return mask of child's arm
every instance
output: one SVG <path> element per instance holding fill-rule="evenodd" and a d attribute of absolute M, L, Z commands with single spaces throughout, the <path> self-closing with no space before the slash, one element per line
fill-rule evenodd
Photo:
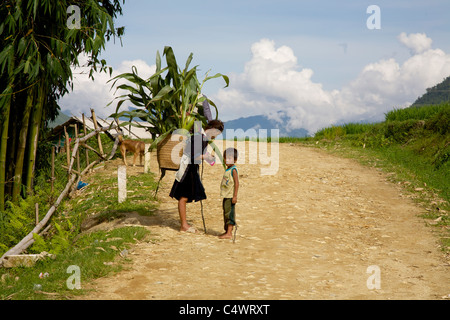
<path fill-rule="evenodd" d="M 212 161 L 216 159 L 209 154 L 201 154 L 194 158 L 195 161 L 202 161 L 200 160 Z"/>
<path fill-rule="evenodd" d="M 233 178 L 234 182 L 234 192 L 232 200 L 232 203 L 235 204 L 237 203 L 237 197 L 239 186 L 239 182 L 237 170 L 233 170 L 232 173 Z"/>

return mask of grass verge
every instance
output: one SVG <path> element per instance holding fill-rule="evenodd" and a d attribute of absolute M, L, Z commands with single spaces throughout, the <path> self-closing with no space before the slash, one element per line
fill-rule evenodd
<path fill-rule="evenodd" d="M 133 227 L 129 226 L 108 231 L 100 231 L 83 235 L 71 246 L 61 253 L 57 255 L 55 259 L 48 258 L 37 262 L 35 266 L 30 268 L 21 267 L 8 269 L 0 269 L 0 300 L 61 300 L 72 299 L 78 295 L 86 294 L 85 284 L 97 278 L 106 276 L 112 273 L 122 270 L 123 266 L 130 262 L 128 251 L 131 245 L 139 241 L 151 241 L 149 231 L 142 227 Z M 76 288 L 77 283 L 81 284 L 80 289 Z M 80 271 L 77 276 L 76 267 Z"/>

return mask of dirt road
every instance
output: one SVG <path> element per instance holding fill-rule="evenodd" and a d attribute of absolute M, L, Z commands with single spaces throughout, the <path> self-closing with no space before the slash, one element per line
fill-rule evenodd
<path fill-rule="evenodd" d="M 297 145 L 279 144 L 279 168 L 275 175 L 260 175 L 262 164 L 249 164 L 248 153 L 246 162 L 239 164 L 240 188 L 236 210 L 238 227 L 236 241 L 218 239 L 217 235 L 223 232 L 223 225 L 219 187 L 223 169 L 220 165 L 210 166 L 205 163 L 203 179 L 208 198 L 203 202 L 207 231 L 204 235 L 199 203 L 188 205 L 188 221 L 199 230 L 198 234 L 180 232 L 176 201 L 168 197 L 175 173 L 171 172 L 164 178 L 159 195 L 162 204 L 155 217 L 137 217 L 132 214 L 126 223 L 141 224 L 150 230 L 158 241 L 151 243 L 141 243 L 134 246 L 129 256 L 133 262 L 126 270 L 106 278 L 102 278 L 84 286 L 96 290 L 81 299 L 329 299 L 442 299 L 450 294 L 450 272 L 449 264 L 437 247 L 437 239 L 419 216 L 421 209 L 402 194 L 400 187 L 387 181 L 385 175 L 375 169 L 363 167 L 353 160 L 339 158 L 321 151 Z M 255 147 L 255 143 L 250 143 L 250 149 Z M 158 169 L 154 164 L 151 171 Z"/>

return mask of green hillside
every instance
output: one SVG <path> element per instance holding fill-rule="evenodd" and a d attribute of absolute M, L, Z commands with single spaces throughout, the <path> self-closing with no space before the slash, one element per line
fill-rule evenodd
<path fill-rule="evenodd" d="M 417 99 L 410 107 L 419 107 L 429 105 L 435 105 L 450 101 L 450 75 L 440 83 L 431 88 L 428 88 L 426 93 Z"/>

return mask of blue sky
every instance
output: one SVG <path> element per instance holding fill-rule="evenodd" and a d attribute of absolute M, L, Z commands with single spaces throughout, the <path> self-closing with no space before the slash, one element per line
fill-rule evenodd
<path fill-rule="evenodd" d="M 172 46 L 179 64 L 183 64 L 190 52 L 194 53 L 193 64 L 200 66 L 200 73 L 210 70 L 230 75 L 230 87 L 222 90 L 223 82 L 214 80 L 206 84 L 203 92 L 219 104 L 219 114 L 225 120 L 261 113 L 270 114 L 280 111 L 294 119 L 288 125 L 294 127 L 301 126 L 313 131 L 321 126 L 344 120 L 379 119 L 386 110 L 411 103 L 428 88 L 450 75 L 450 18 L 450 0 L 418 1 L 414 0 L 390 1 L 323 0 L 313 1 L 159 1 L 127 0 L 123 8 L 123 15 L 117 19 L 116 26 L 125 26 L 125 35 L 121 41 L 110 42 L 102 55 L 115 70 L 125 72 L 125 60 L 145 69 L 154 64 L 156 50 L 162 52 L 165 45 Z M 98 96 L 90 102 L 85 100 L 92 95 L 80 80 L 80 85 L 75 84 L 74 92 L 61 101 L 62 109 L 76 113 L 80 102 L 102 104 Z M 371 4 L 380 7 L 381 30 L 369 30 L 365 22 L 372 15 L 365 11 Z M 378 82 L 387 80 L 395 88 L 406 86 L 414 88 L 396 95 Z M 423 66 L 429 62 L 432 70 L 439 70 L 432 74 Z M 105 85 L 96 80 L 90 87 Z M 258 83 L 258 78 L 266 77 L 265 83 Z M 417 79 L 413 80 L 412 73 L 417 72 Z M 357 89 L 359 96 L 351 96 Z M 320 119 L 327 115 L 332 114 L 328 119 Z"/>

